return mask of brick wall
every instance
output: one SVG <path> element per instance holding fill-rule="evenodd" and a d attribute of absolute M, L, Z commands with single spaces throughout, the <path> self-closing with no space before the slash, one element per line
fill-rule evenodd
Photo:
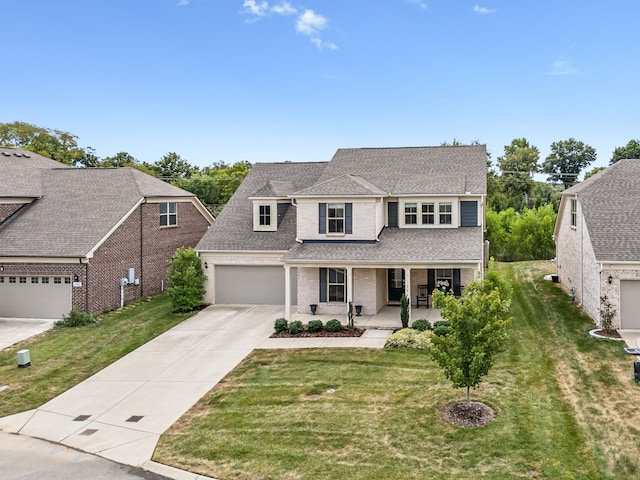
<path fill-rule="evenodd" d="M 90 262 L 89 271 L 89 310 L 93 313 L 120 306 L 120 278 L 126 277 L 129 268 L 135 268 L 135 278 L 139 279 L 139 285 L 125 285 L 124 290 L 124 299 L 125 303 L 140 297 L 156 294 L 166 287 L 166 277 L 169 260 L 178 247 L 194 247 L 207 230 L 209 224 L 191 202 L 178 203 L 178 225 L 174 227 L 159 227 L 159 205 L 155 203 L 143 204 L 98 248 Z"/>
<path fill-rule="evenodd" d="M 0 223 L 1 223 L 7 218 L 17 211 L 20 208 L 25 204 L 0 204 Z"/>

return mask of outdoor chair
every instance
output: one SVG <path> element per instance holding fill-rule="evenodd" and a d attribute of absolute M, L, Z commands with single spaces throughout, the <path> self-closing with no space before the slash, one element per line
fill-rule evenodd
<path fill-rule="evenodd" d="M 421 303 L 425 305 L 428 309 L 429 308 L 429 304 L 428 285 L 422 284 L 423 285 L 418 285 L 417 289 L 416 304 L 416 308 L 420 307 Z"/>

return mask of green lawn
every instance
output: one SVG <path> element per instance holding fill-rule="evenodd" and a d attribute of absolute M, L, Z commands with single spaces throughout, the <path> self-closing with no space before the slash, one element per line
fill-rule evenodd
<path fill-rule="evenodd" d="M 168 297 L 163 294 L 130 304 L 122 310 L 98 316 L 100 323 L 71 328 L 55 327 L 41 335 L 22 342 L 10 348 L 0 351 L 0 384 L 9 386 L 0 395 L 0 417 L 38 407 L 44 403 L 72 387 L 143 344 L 187 318 L 192 314 L 174 314 Z M 24 348 L 29 349 L 32 366 L 24 369 L 17 368 L 17 351 Z"/>
<path fill-rule="evenodd" d="M 640 403 L 640 389 L 633 380 L 632 360 L 618 343 L 590 338 L 586 330 L 592 325 L 559 287 L 541 278 L 553 268 L 549 262 L 505 264 L 499 267 L 515 288 L 512 309 L 514 320 L 508 347 L 482 385 L 472 392 L 473 398 L 493 406 L 498 418 L 486 427 L 467 429 L 453 426 L 441 417 L 444 404 L 465 399 L 463 390 L 454 390 L 429 357 L 422 352 L 340 349 L 255 351 L 162 437 L 153 459 L 184 469 L 224 479 L 471 479 L 583 479 L 632 478 L 640 472 L 637 446 L 640 441 L 640 421 L 634 407 Z"/>

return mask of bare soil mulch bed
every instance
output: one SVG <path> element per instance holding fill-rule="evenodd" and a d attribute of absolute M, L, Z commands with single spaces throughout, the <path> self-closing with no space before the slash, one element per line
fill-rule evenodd
<path fill-rule="evenodd" d="M 444 407 L 444 416 L 446 420 L 455 425 L 470 428 L 483 426 L 491 422 L 495 419 L 495 413 L 493 409 L 484 403 L 478 402 L 473 402 L 469 405 L 462 403 L 449 404 Z"/>
<path fill-rule="evenodd" d="M 608 332 L 602 329 L 594 329 L 596 330 L 591 330 L 590 333 L 594 336 L 603 338 L 607 338 L 615 340 L 622 340 L 621 336 L 617 330 L 612 330 Z"/>
<path fill-rule="evenodd" d="M 352 330 L 345 328 L 341 331 L 335 332 L 330 332 L 323 330 L 319 332 L 314 332 L 304 331 L 298 334 L 291 334 L 286 332 L 280 333 L 273 333 L 269 338 L 302 338 L 325 337 L 359 337 L 363 334 L 365 330 L 356 328 Z"/>

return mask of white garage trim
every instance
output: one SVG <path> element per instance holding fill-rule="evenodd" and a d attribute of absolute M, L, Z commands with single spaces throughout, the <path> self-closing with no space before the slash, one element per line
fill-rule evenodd
<path fill-rule="evenodd" d="M 640 280 L 620 280 L 620 313 L 621 329 L 640 329 Z"/>
<path fill-rule="evenodd" d="M 59 319 L 70 312 L 72 303 L 71 280 L 69 276 L 37 276 L 15 275 L 1 275 L 0 280 L 0 317 L 9 318 L 36 318 Z"/>
<path fill-rule="evenodd" d="M 285 270 L 282 266 L 234 265 L 215 265 L 215 304 L 250 304 L 281 305 L 285 304 Z M 297 292 L 297 275 L 296 268 L 291 268 L 291 287 L 292 303 L 296 304 Z"/>

